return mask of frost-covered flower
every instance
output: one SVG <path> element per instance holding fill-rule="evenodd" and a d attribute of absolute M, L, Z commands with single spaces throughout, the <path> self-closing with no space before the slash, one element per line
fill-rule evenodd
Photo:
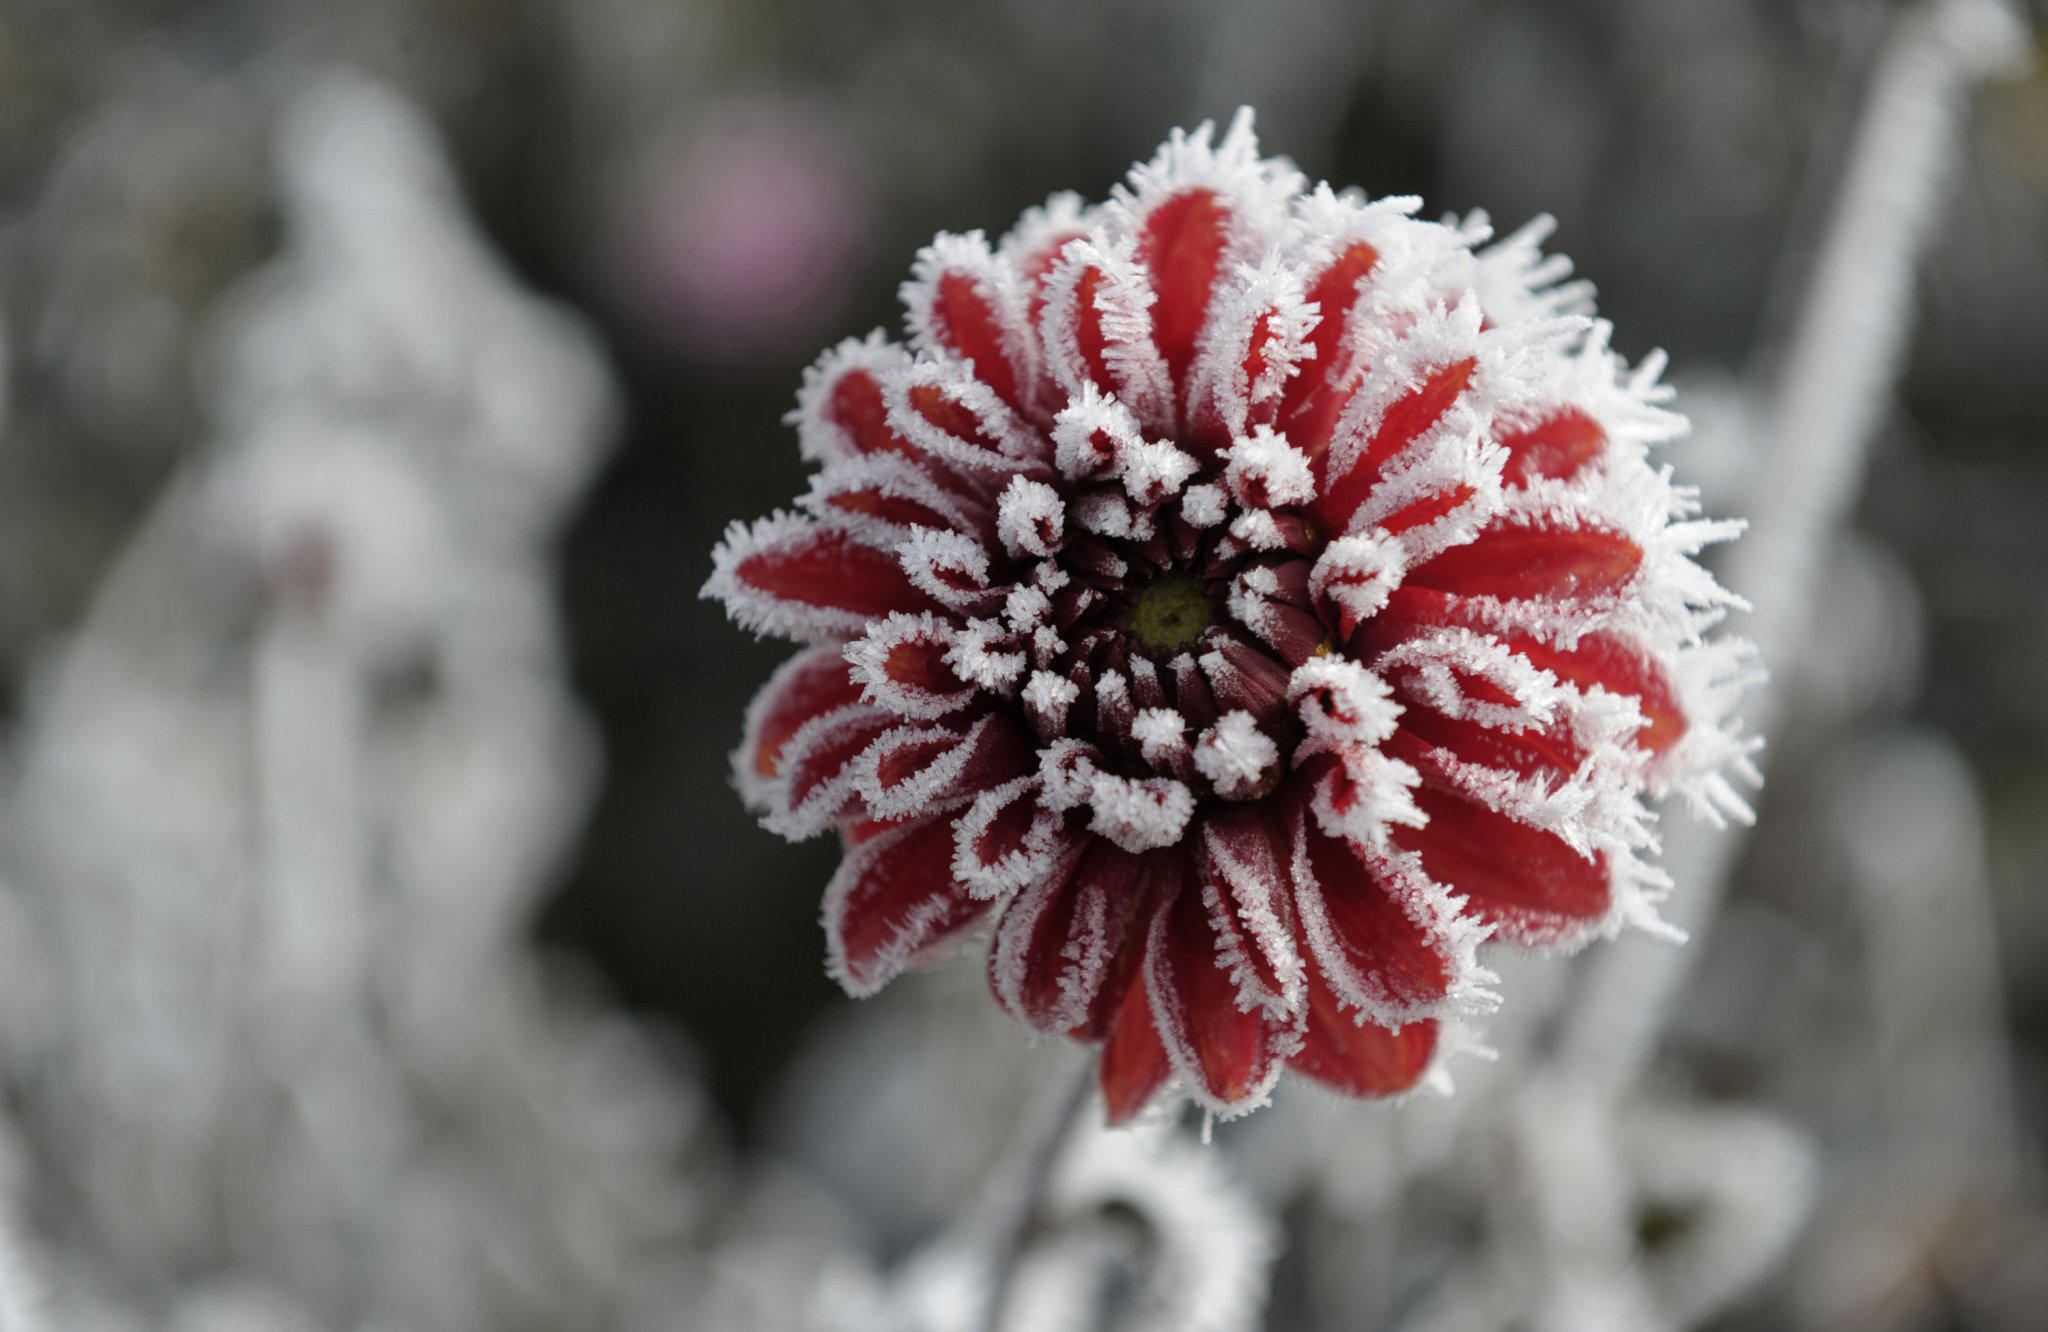
<path fill-rule="evenodd" d="M 909 347 L 873 335 L 836 346 L 807 377 L 792 421 L 819 473 L 797 509 L 729 530 L 706 587 L 744 627 L 812 644 L 779 670 L 753 704 L 736 764 L 740 789 L 789 838 L 839 830 L 847 852 L 823 908 L 832 974 L 857 995 L 983 936 L 994 995 L 1032 1029 L 1105 1043 L 1099 1072 L 1113 1120 L 1133 1115 L 1170 1083 L 1224 1115 L 1261 1104 L 1285 1066 L 1357 1096 L 1412 1088 L 1443 1053 L 1445 1024 L 1493 1002 L 1474 950 L 1486 937 L 1561 949 L 1653 916 L 1663 878 L 1640 857 L 1654 846 L 1644 795 L 1684 792 L 1707 814 L 1742 807 L 1723 775 L 1746 751 L 1726 716 L 1745 669 L 1741 645 L 1701 641 L 1732 600 L 1689 557 L 1726 535 L 1645 454 L 1684 422 L 1658 406 L 1657 363 L 1627 374 L 1564 259 L 1539 255 L 1546 219 L 1485 250 L 1486 221 L 1421 222 L 1415 202 L 1309 188 L 1285 160 L 1259 159 L 1249 113 L 1223 136 L 1177 134 L 1101 206 L 1058 195 L 993 247 L 978 233 L 937 238 L 904 287 Z"/>

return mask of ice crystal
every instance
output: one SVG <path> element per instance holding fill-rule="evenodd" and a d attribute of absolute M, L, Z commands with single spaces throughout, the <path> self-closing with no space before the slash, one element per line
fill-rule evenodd
<path fill-rule="evenodd" d="M 1358 1096 L 1415 1087 L 1449 1048 L 1445 1026 L 1492 1006 L 1482 940 L 1569 949 L 1629 923 L 1652 926 L 1662 886 L 1646 798 L 1681 792 L 1710 815 L 1747 813 L 1726 777 L 1747 752 L 1728 713 L 1746 666 L 1741 645 L 1704 639 L 1733 601 L 1691 558 L 1737 528 L 1705 521 L 1648 450 L 1685 429 L 1656 382 L 1662 358 L 1630 371 L 1563 260 L 1540 255 L 1544 219 L 1490 247 L 1487 220 L 1421 221 L 1417 202 L 1312 187 L 1284 160 L 1259 157 L 1248 111 L 1225 132 L 1177 133 L 1099 206 L 1058 195 L 1001 241 L 943 234 L 919 255 L 904 290 L 908 346 L 875 335 L 839 344 L 806 377 L 792 421 L 820 476 L 795 509 L 728 532 L 706 588 L 743 627 L 812 644 L 777 673 L 752 707 L 736 765 L 740 790 L 787 837 L 839 831 L 847 854 L 824 899 L 831 973 L 860 995 L 988 930 L 989 983 L 1000 1003 L 1033 1029 L 1104 1044 L 1099 1073 L 1112 1119 L 1129 1119 L 1172 1085 L 1223 1116 L 1261 1105 L 1286 1067 Z"/>

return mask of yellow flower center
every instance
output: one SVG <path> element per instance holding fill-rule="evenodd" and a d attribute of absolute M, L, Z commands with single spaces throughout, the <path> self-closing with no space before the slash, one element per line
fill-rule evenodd
<path fill-rule="evenodd" d="M 1170 574 L 1138 592 L 1132 601 L 1127 623 L 1128 630 L 1146 647 L 1155 650 L 1172 650 L 1191 645 L 1211 623 L 1215 602 L 1193 578 L 1185 574 Z"/>

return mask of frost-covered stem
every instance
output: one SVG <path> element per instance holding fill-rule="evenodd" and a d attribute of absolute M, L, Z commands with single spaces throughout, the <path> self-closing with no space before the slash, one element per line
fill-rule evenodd
<path fill-rule="evenodd" d="M 1892 385 L 1912 327 L 1915 270 L 1939 220 L 1973 85 L 2024 55 L 2026 33 L 2001 0 L 1945 0 L 1904 16 L 1878 60 L 1864 113 L 1779 378 L 1768 424 L 1770 478 L 1749 499 L 1753 528 L 1730 553 L 1726 581 L 1755 602 L 1747 630 L 1770 662 L 1788 663 L 1797 656 L 1825 551 L 1860 491 L 1867 448 L 1890 404 Z"/>
<path fill-rule="evenodd" d="M 1029 1227 L 1039 1211 L 1055 1167 L 1089 1104 L 1095 1078 L 1096 1058 L 1092 1055 L 1077 1061 L 1063 1084 L 1054 1084 L 1024 1116 L 1007 1160 L 999 1167 L 989 1203 L 988 1230 L 989 1267 L 986 1299 L 980 1323 L 981 1332 L 998 1332 Z"/>
<path fill-rule="evenodd" d="M 15 1220 L 10 1209 L 0 1210 L 0 1332 L 42 1332 L 48 1325 L 45 1289 L 18 1236 Z"/>
<path fill-rule="evenodd" d="M 1763 454 L 1768 469 L 1750 498 L 1751 529 L 1730 552 L 1723 581 L 1755 606 L 1746 626 L 1766 662 L 1785 677 L 1799 658 L 1824 555 L 1860 491 L 1868 447 L 1889 403 L 1891 386 L 1912 325 L 1914 270 L 1936 226 L 1972 85 L 2024 58 L 2025 28 L 2001 0 L 1938 0 L 1903 16 L 1878 59 L 1839 190 L 1774 390 Z M 1590 973 L 1564 1042 L 1564 1059 L 1616 1091 L 1630 1083 L 1651 1054 L 1672 999 L 1698 952 L 1637 938 L 1607 951 Z M 1667 827 L 1665 858 L 1680 886 L 1665 914 L 1695 936 L 1710 927 L 1741 838 L 1674 819 Z M 1758 732 L 1769 734 L 1784 698 L 1768 685 L 1749 702 L 1747 714 Z"/>

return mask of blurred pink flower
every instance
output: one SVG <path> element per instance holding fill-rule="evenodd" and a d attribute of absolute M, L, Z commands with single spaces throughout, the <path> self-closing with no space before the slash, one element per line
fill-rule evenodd
<path fill-rule="evenodd" d="M 734 103 L 702 113 L 683 142 L 653 155 L 627 192 L 620 280 L 629 304 L 654 332 L 693 359 L 718 364 L 742 364 L 774 357 L 815 338 L 844 308 L 869 214 L 853 148 L 827 118 L 789 100 Z"/>

